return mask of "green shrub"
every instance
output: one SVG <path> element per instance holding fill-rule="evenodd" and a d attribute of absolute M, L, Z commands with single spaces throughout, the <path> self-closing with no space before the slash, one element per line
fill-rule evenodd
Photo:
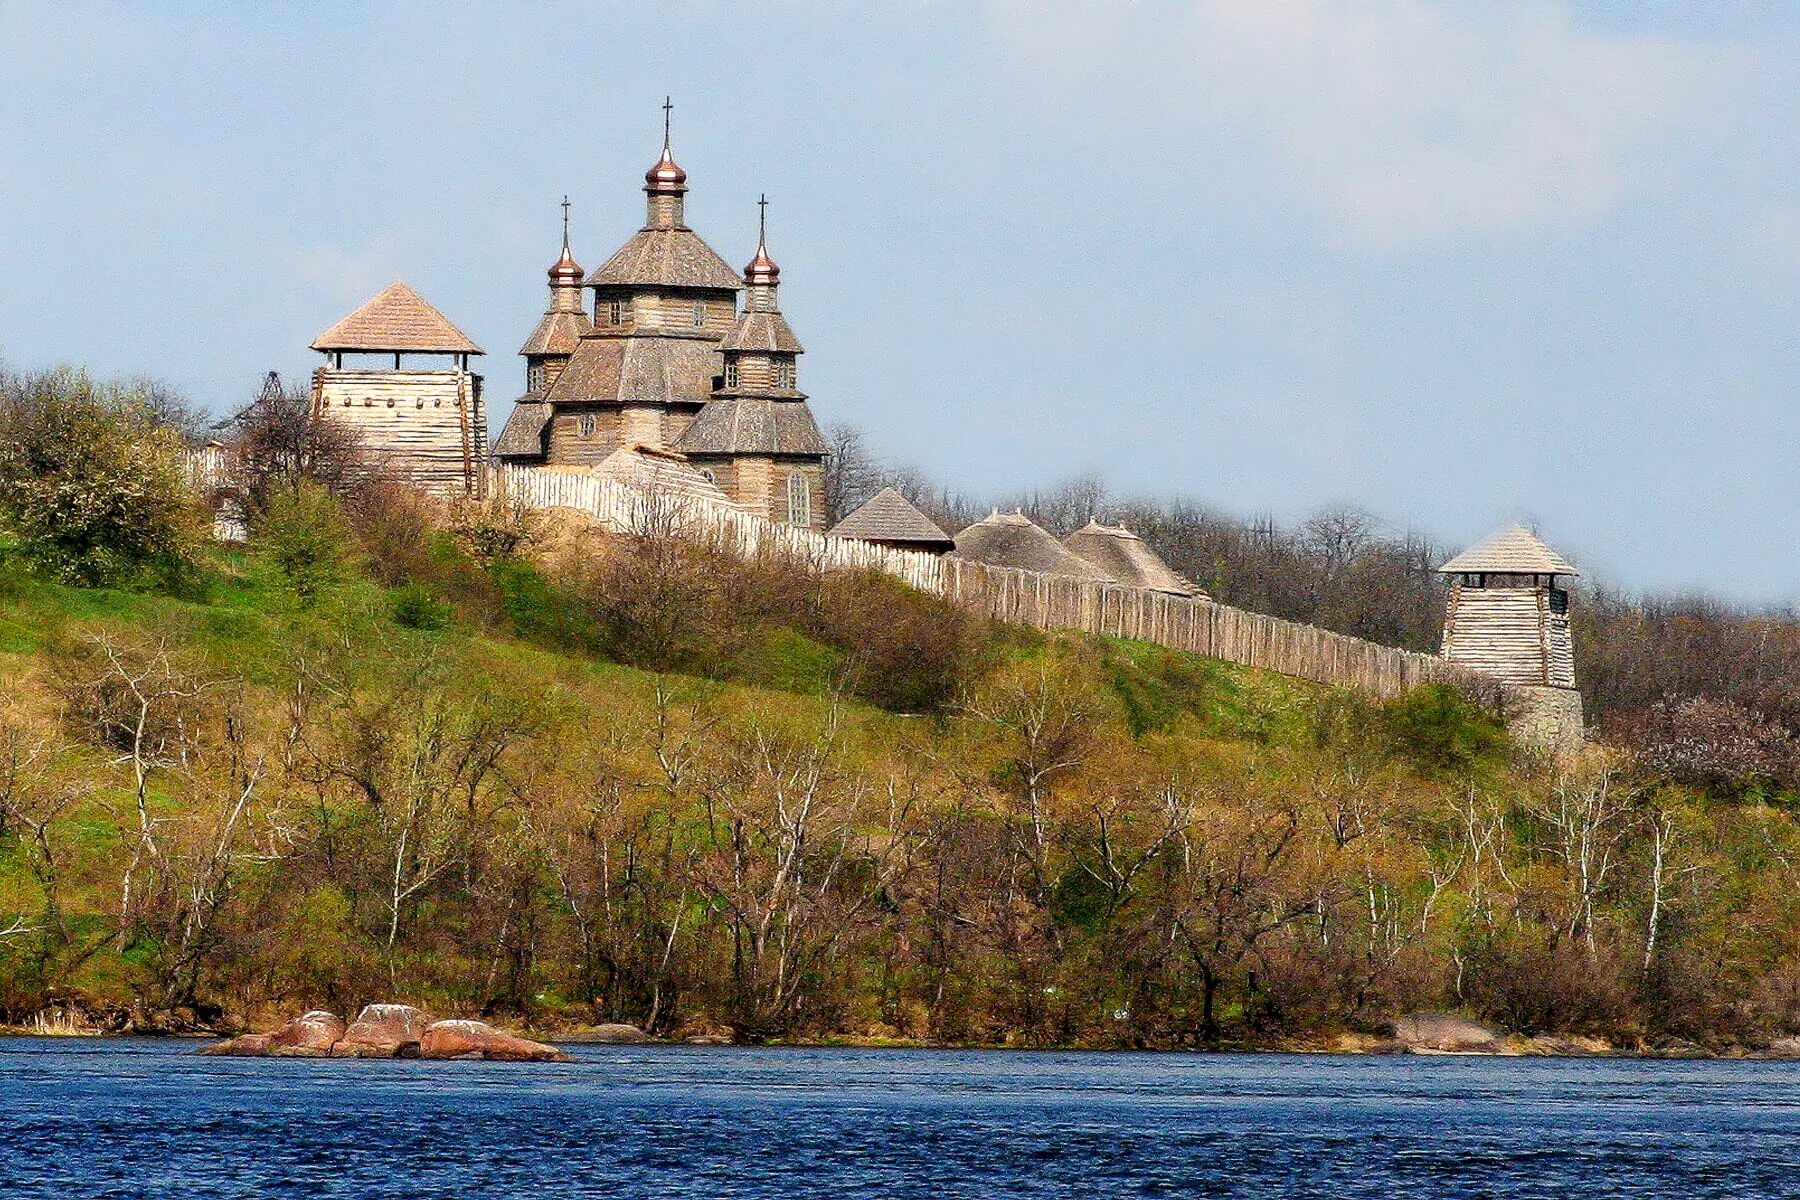
<path fill-rule="evenodd" d="M 1506 730 L 1499 715 L 1469 699 L 1462 691 L 1452 685 L 1439 683 L 1420 686 L 1389 702 L 1382 711 L 1398 749 L 1426 767 L 1458 774 L 1502 754 L 1507 746 Z"/>
<path fill-rule="evenodd" d="M 323 486 L 308 479 L 299 479 L 273 490 L 254 522 L 253 533 L 256 560 L 302 609 L 312 609 L 342 590 L 355 573 L 358 563 L 357 541 L 350 521 L 339 501 Z"/>
<path fill-rule="evenodd" d="M 391 614 L 396 623 L 408 628 L 429 631 L 442 630 L 450 624 L 453 614 L 451 606 L 440 598 L 427 586 L 420 584 L 410 584 L 395 590 L 392 597 Z"/>
<path fill-rule="evenodd" d="M 207 524 L 196 494 L 186 482 L 184 445 L 178 432 L 162 421 L 141 389 L 97 385 L 83 373 L 64 371 L 0 380 L 0 541 L 11 541 L 13 554 L 37 571 L 60 581 L 84 586 L 156 584 L 181 575 L 206 539 Z"/>

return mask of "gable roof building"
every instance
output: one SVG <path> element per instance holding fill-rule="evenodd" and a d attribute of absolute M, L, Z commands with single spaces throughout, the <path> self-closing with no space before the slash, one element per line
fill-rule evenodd
<path fill-rule="evenodd" d="M 859 539 L 898 549 L 917 550 L 930 553 L 944 553 L 955 548 L 955 541 L 893 487 L 884 487 L 828 531 L 828 536 Z"/>

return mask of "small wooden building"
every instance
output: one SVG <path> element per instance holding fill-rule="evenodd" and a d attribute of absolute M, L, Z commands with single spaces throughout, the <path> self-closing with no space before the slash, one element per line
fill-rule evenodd
<path fill-rule="evenodd" d="M 858 539 L 897 549 L 942 554 L 954 549 L 955 541 L 893 487 L 884 487 L 828 531 L 828 536 Z"/>
<path fill-rule="evenodd" d="M 1564 748 L 1580 743 L 1582 724 L 1581 698 L 1577 690 L 1567 591 L 1562 582 L 1580 576 L 1577 568 L 1524 526 L 1512 525 L 1443 564 L 1438 570 L 1450 580 L 1441 651 L 1443 659 L 1510 685 L 1524 706 L 1514 722 L 1532 741 Z"/>
<path fill-rule="evenodd" d="M 1063 546 L 1122 584 L 1176 595 L 1207 599 L 1206 593 L 1177 573 L 1147 544 L 1133 532 L 1121 526 L 1107 526 L 1090 517 L 1089 524 L 1064 537 Z"/>
<path fill-rule="evenodd" d="M 365 450 L 387 470 L 425 491 L 444 496 L 478 492 L 485 485 L 488 438 L 481 377 L 470 370 L 469 358 L 484 351 L 403 281 L 397 281 L 316 338 L 311 347 L 327 356 L 327 363 L 314 371 L 311 397 L 313 416 L 343 423 L 357 434 Z"/>
<path fill-rule="evenodd" d="M 995 566 L 1102 582 L 1112 582 L 1110 575 L 1067 549 L 1052 536 L 1020 512 L 1002 513 L 996 511 L 955 535 L 954 556 Z"/>

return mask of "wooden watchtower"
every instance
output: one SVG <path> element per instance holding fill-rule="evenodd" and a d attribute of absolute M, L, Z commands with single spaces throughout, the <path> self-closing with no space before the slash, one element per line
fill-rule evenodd
<path fill-rule="evenodd" d="M 488 437 L 481 377 L 470 370 L 470 357 L 484 353 L 472 340 L 401 280 L 397 281 L 315 339 L 311 347 L 327 356 L 327 363 L 314 371 L 312 386 L 313 417 L 341 422 L 356 433 L 364 449 L 383 469 L 425 491 L 442 496 L 479 493 L 485 485 Z"/>
<path fill-rule="evenodd" d="M 1567 591 L 1562 582 L 1579 576 L 1578 569 L 1526 528 L 1513 524 L 1440 566 L 1451 585 L 1444 624 L 1441 654 L 1447 661 L 1510 685 L 1526 709 L 1516 720 L 1534 740 L 1562 745 L 1580 741 L 1581 701 L 1577 693 Z"/>

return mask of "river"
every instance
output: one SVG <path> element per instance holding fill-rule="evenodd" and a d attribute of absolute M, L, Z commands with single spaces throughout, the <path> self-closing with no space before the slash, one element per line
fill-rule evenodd
<path fill-rule="evenodd" d="M 1563 1198 L 1800 1196 L 1800 1063 L 1750 1062 L 576 1046 L 577 1064 L 198 1058 L 179 1040 L 0 1039 L 0 1195 L 10 1200 L 89 1197 L 319 1198 L 627 1197 L 720 1198 L 1275 1196 Z"/>

